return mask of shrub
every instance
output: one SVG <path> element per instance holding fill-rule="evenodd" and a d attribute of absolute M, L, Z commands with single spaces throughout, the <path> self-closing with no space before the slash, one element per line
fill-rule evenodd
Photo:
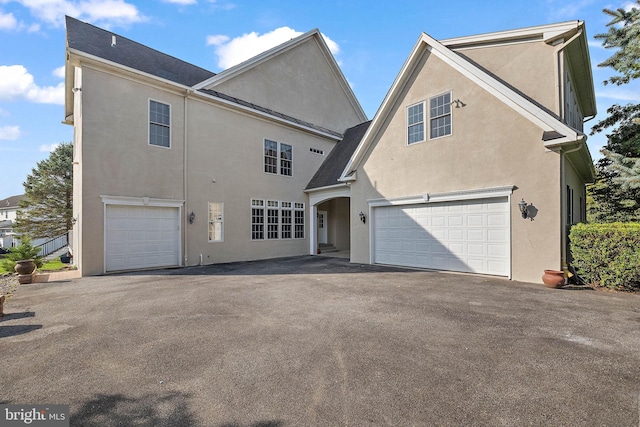
<path fill-rule="evenodd" d="M 40 250 L 39 248 L 32 246 L 30 237 L 22 236 L 20 245 L 9 249 L 9 253 L 2 261 L 2 267 L 7 271 L 13 271 L 16 261 L 29 259 L 33 259 L 37 267 L 40 268 L 43 263 L 43 259 L 38 254 Z"/>
<path fill-rule="evenodd" d="M 606 223 L 604 224 L 579 224 L 572 226 L 570 234 L 570 241 L 573 264 L 581 277 L 593 286 L 599 286 L 617 290 L 634 291 L 640 291 L 640 223 Z"/>

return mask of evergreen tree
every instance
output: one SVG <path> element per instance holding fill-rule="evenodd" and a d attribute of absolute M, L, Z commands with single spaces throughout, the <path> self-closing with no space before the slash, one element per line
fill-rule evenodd
<path fill-rule="evenodd" d="M 19 232 L 24 233 L 33 238 L 56 237 L 69 231 L 72 227 L 72 199 L 73 195 L 72 176 L 73 143 L 62 143 L 53 151 L 47 159 L 40 161 L 23 183 L 25 190 L 25 197 L 18 212 L 16 222 L 16 228 Z"/>
<path fill-rule="evenodd" d="M 594 35 L 595 39 L 603 40 L 603 47 L 610 49 L 617 49 L 613 55 L 599 65 L 603 67 L 611 67 L 621 74 L 620 76 L 614 76 L 603 83 L 612 83 L 618 85 L 626 84 L 631 80 L 640 77 L 640 9 L 634 7 L 627 11 L 621 7 L 616 10 L 605 9 L 602 11 L 613 19 L 606 25 L 610 28 L 607 33 Z M 640 7 L 640 0 L 635 1 Z"/>
<path fill-rule="evenodd" d="M 626 221 L 640 221 L 640 186 L 636 186 L 638 170 L 634 160 L 640 157 L 640 105 L 629 104 L 625 106 L 614 105 L 607 110 L 608 116 L 592 128 L 591 135 L 613 127 L 612 133 L 607 135 L 608 141 L 602 152 L 605 156 L 596 163 L 596 183 L 588 187 L 589 219 L 599 222 Z M 604 13 L 613 18 L 607 25 L 609 29 L 608 33 L 595 35 L 596 39 L 603 40 L 603 47 L 616 49 L 616 53 L 598 66 L 614 68 L 620 75 L 609 78 L 604 84 L 612 83 L 618 85 L 626 84 L 631 80 L 640 77 L 640 9 L 634 7 L 627 11 L 621 8 L 614 11 L 605 8 Z M 635 1 L 640 5 L 640 0 Z"/>

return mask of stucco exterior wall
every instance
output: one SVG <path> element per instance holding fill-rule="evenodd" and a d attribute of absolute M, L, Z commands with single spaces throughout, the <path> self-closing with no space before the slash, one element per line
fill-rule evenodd
<path fill-rule="evenodd" d="M 341 133 L 348 128 L 360 123 L 367 119 L 358 115 L 339 82 L 335 73 L 324 56 L 316 41 L 312 38 L 269 61 L 260 64 L 231 79 L 218 84 L 212 88 L 218 91 L 294 117 Z"/>
<path fill-rule="evenodd" d="M 466 48 L 455 51 L 460 54 L 475 62 L 485 69 L 556 114 L 560 114 L 559 107 L 559 100 L 557 89 L 559 83 L 555 80 L 558 73 L 554 51 L 558 48 L 540 41 L 504 45 L 484 46 L 476 48 Z"/>
<path fill-rule="evenodd" d="M 73 204 L 79 203 L 79 223 L 81 244 L 82 275 L 100 274 L 104 272 L 104 206 L 100 195 L 176 199 L 183 199 L 183 98 L 179 95 L 148 85 L 117 77 L 105 72 L 83 66 L 82 79 L 82 95 L 81 142 L 82 158 L 77 168 L 81 168 L 81 196 Z M 171 105 L 171 148 L 148 145 L 149 123 L 149 98 Z"/>
<path fill-rule="evenodd" d="M 311 146 L 328 152 L 336 145 L 333 141 L 280 125 L 275 124 L 214 106 L 206 102 L 189 99 L 188 158 L 187 162 L 188 184 L 186 211 L 196 213 L 195 223 L 186 225 L 188 266 L 198 264 L 201 253 L 204 264 L 244 260 L 250 260 L 309 254 L 309 219 L 307 213 L 307 195 L 302 191 L 324 159 L 310 152 Z M 305 203 L 305 239 L 251 240 L 251 198 L 258 199 Z M 265 138 L 293 146 L 293 176 L 276 175 L 264 172 L 264 151 L 263 144 Z M 208 202 L 224 202 L 224 242 L 208 242 L 208 206 Z"/>
<path fill-rule="evenodd" d="M 546 151 L 541 140 L 542 130 L 436 57 L 426 53 L 400 96 L 357 172 L 357 180 L 351 185 L 351 262 L 370 262 L 369 225 L 362 224 L 357 217 L 358 211 L 368 212 L 368 199 L 390 198 L 514 185 L 515 189 L 511 197 L 512 278 L 516 280 L 539 282 L 544 268 L 559 268 L 561 263 L 560 220 L 560 157 L 558 153 Z M 467 105 L 452 109 L 452 135 L 407 146 L 406 107 L 448 91 L 452 92 L 451 99 L 459 99 Z M 522 220 L 517 204 L 522 198 L 535 207 L 537 214 L 533 219 Z"/>

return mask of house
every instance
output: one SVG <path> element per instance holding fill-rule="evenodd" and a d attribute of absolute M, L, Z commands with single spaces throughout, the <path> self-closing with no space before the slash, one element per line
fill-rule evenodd
<path fill-rule="evenodd" d="M 17 245 L 18 240 L 14 236 L 13 229 L 17 215 L 17 212 L 20 206 L 20 202 L 24 199 L 24 195 L 15 195 L 2 200 L 0 200 L 0 248 L 10 248 Z"/>
<path fill-rule="evenodd" d="M 351 253 L 351 261 L 496 275 L 518 280 L 539 282 L 544 268 L 560 269 L 569 259 L 567 234 L 571 224 L 585 219 L 585 184 L 595 177 L 582 123 L 597 113 L 584 22 L 576 21 L 439 41 L 422 33 L 374 118 L 369 122 L 317 29 L 313 30 L 217 75 L 113 33 L 67 17 L 66 122 L 74 126 L 74 260 L 83 275 L 157 267 L 186 266 L 317 253 L 323 243 Z"/>
<path fill-rule="evenodd" d="M 350 197 L 350 219 L 351 261 L 497 275 L 523 281 L 539 282 L 544 269 L 560 269 L 569 261 L 568 234 L 571 225 L 585 220 L 585 183 L 594 181 L 594 170 L 582 124 L 597 113 L 584 21 L 569 22 L 438 41 L 427 34 L 421 35 L 375 116 L 336 180 L 307 188 L 311 207 L 338 194 Z"/>
<path fill-rule="evenodd" d="M 74 224 L 73 243 L 74 262 L 84 276 L 123 270 L 195 265 L 290 256 L 309 253 L 308 199 L 304 188 L 347 129 L 368 119 L 318 30 L 313 30 L 223 72 L 215 74 L 98 27 L 67 17 L 65 122 L 74 126 Z"/>

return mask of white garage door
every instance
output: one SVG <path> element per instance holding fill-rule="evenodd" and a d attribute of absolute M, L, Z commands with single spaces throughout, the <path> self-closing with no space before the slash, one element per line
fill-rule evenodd
<path fill-rule="evenodd" d="M 377 207 L 373 209 L 374 263 L 454 271 L 479 273 L 506 276 L 510 275 L 509 205 L 506 196 L 488 199 L 446 202 L 416 205 Z"/>
<path fill-rule="evenodd" d="M 180 258 L 179 250 L 180 246 L 179 209 L 172 207 L 128 206 L 117 205 L 106 205 L 105 248 L 106 271 L 115 271 L 179 265 Z"/>

